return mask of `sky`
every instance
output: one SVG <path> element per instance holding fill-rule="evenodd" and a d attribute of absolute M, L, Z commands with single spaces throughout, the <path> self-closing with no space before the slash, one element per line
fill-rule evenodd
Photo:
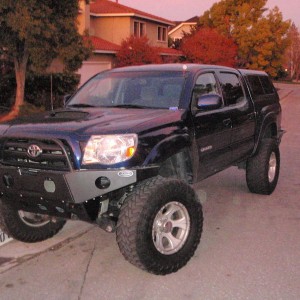
<path fill-rule="evenodd" d="M 172 21 L 183 21 L 198 15 L 198 16 L 202 15 L 204 11 L 208 10 L 214 3 L 219 1 L 213 0 L 118 0 L 120 4 L 126 5 L 161 17 L 165 18 Z M 300 0 L 268 0 L 266 7 L 271 9 L 278 6 L 283 15 L 284 20 L 290 19 L 294 22 L 296 26 L 300 29 Z"/>

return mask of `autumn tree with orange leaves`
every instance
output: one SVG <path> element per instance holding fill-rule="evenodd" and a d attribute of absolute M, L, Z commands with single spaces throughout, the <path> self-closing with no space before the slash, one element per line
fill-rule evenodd
<path fill-rule="evenodd" d="M 201 16 L 198 24 L 199 28 L 207 27 L 215 29 L 229 38 L 233 39 L 238 48 L 238 67 L 253 69 L 260 69 L 266 71 L 272 76 L 276 76 L 282 67 L 284 53 L 289 44 L 287 33 L 290 26 L 290 22 L 284 20 L 281 11 L 276 7 L 270 10 L 266 6 L 268 0 L 222 0 L 217 2 L 207 11 Z"/>
<path fill-rule="evenodd" d="M 215 64 L 227 66 L 234 66 L 236 61 L 237 53 L 237 47 L 232 39 L 228 38 L 221 34 L 217 32 L 217 30 L 209 28 L 203 28 L 190 35 L 185 37 L 182 42 L 181 50 L 182 50 L 188 62 L 197 63 L 211 64 Z"/>
<path fill-rule="evenodd" d="M 158 52 L 156 48 L 151 46 L 147 37 L 146 36 L 138 37 L 131 36 L 126 39 L 122 41 L 120 50 L 117 54 L 117 66 L 120 67 L 134 65 L 150 64 L 155 63 L 160 63 L 162 62 Z"/>

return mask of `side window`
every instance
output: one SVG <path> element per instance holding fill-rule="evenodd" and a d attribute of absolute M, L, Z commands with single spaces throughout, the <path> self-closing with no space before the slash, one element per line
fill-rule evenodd
<path fill-rule="evenodd" d="M 265 94 L 274 94 L 274 89 L 273 85 L 270 80 L 268 76 L 259 76 L 260 79 L 264 90 L 265 92 Z"/>
<path fill-rule="evenodd" d="M 196 83 L 193 90 L 192 103 L 196 104 L 197 99 L 199 99 L 199 97 L 205 94 L 219 94 L 215 77 L 213 73 L 204 73 L 206 74 L 201 74 L 197 79 Z"/>
<path fill-rule="evenodd" d="M 259 77 L 255 75 L 248 75 L 247 77 L 250 87 L 252 93 L 254 97 L 262 95 L 265 93 L 260 80 L 259 81 Z"/>
<path fill-rule="evenodd" d="M 268 76 L 264 75 L 248 75 L 247 77 L 252 93 L 254 96 L 255 97 L 271 94 L 274 94 L 274 89 L 273 85 Z"/>
<path fill-rule="evenodd" d="M 237 75 L 233 73 L 221 72 L 219 75 L 219 79 L 221 84 L 223 95 L 226 105 L 234 105 L 239 103 L 246 99 L 245 98 L 245 97 L 243 89 L 239 79 Z"/>

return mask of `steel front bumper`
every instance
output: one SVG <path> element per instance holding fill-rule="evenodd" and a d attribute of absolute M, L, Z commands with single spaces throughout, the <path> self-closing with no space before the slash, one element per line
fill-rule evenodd
<path fill-rule="evenodd" d="M 25 169 L 1 165 L 0 168 L 0 194 L 2 199 L 19 209 L 56 216 L 60 216 L 66 218 L 71 218 L 71 213 L 75 214 L 81 219 L 88 219 L 81 204 L 92 199 L 106 194 L 112 191 L 134 184 L 138 181 L 156 175 L 158 169 L 154 168 L 143 168 L 135 170 L 84 170 L 67 172 L 63 172 L 33 169 Z"/>

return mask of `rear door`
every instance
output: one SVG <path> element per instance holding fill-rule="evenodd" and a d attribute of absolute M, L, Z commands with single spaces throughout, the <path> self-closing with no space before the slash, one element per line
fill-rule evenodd
<path fill-rule="evenodd" d="M 250 97 L 249 93 L 245 88 L 244 80 L 239 72 L 231 71 L 219 71 L 217 74 L 221 87 L 226 110 L 228 112 L 232 128 L 232 132 L 230 144 L 232 151 L 232 155 L 231 162 L 234 163 L 243 160 L 252 153 L 254 147 L 255 129 L 255 116 L 254 107 Z"/>

